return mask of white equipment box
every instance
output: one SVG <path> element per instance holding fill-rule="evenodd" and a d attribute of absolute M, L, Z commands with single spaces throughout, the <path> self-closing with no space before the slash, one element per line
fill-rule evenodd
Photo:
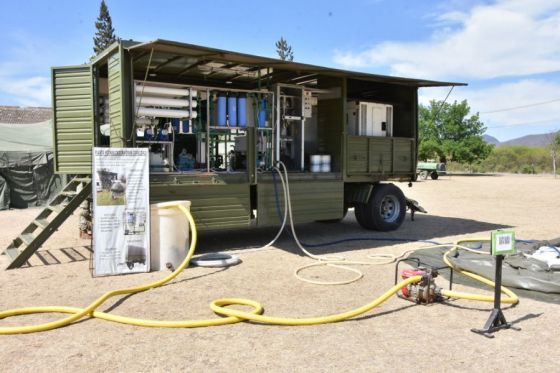
<path fill-rule="evenodd" d="M 347 106 L 347 114 L 348 132 L 350 135 L 367 136 L 380 136 L 384 137 L 392 135 L 393 111 L 392 105 L 359 101 L 350 101 Z"/>

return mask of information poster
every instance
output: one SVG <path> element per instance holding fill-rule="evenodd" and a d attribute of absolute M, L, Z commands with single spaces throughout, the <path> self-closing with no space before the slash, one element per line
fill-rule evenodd
<path fill-rule="evenodd" d="M 93 182 L 92 186 L 93 202 L 93 225 L 94 275 L 101 276 L 149 271 L 150 255 L 149 157 L 148 148 L 93 148 Z"/>

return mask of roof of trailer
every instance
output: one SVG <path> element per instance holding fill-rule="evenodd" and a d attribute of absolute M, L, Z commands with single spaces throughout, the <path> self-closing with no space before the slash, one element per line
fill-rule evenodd
<path fill-rule="evenodd" d="M 300 80 L 318 74 L 336 77 L 340 77 L 416 87 L 464 86 L 466 83 L 452 82 L 447 82 L 372 74 L 325 67 L 258 56 L 172 41 L 157 39 L 157 40 L 141 43 L 129 41 L 123 43 L 123 47 L 128 50 L 137 62 L 141 60 L 144 66 L 164 74 L 189 74 L 195 69 L 197 73 L 225 78 L 232 77 L 241 81 L 261 78 L 272 71 L 292 72 L 298 75 Z"/>

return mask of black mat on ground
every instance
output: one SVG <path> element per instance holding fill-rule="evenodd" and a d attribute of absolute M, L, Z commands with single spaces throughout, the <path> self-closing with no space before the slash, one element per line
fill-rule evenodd
<path fill-rule="evenodd" d="M 529 298 L 550 303 L 560 304 L 560 271 L 550 271 L 546 264 L 534 259 L 525 257 L 523 253 L 530 254 L 541 246 L 549 245 L 560 246 L 560 238 L 548 241 L 532 242 L 517 242 L 516 246 L 518 254 L 510 255 L 505 258 L 503 264 L 503 274 L 502 281 L 504 286 L 511 288 L 521 298 Z M 482 255 L 458 249 L 455 256 L 449 255 L 450 260 L 457 266 L 468 271 L 493 279 L 495 271 L 494 262 L 494 257 L 487 255 Z M 406 262 L 411 265 L 418 266 L 412 258 L 418 258 L 424 266 L 445 267 L 443 260 L 443 255 L 449 248 L 420 249 L 410 254 Z M 454 283 L 485 289 L 492 291 L 488 286 L 455 272 Z M 490 252 L 489 242 L 479 242 L 477 243 L 465 243 L 464 245 L 481 251 Z M 449 270 L 444 269 L 439 272 L 444 278 L 449 279 Z"/>

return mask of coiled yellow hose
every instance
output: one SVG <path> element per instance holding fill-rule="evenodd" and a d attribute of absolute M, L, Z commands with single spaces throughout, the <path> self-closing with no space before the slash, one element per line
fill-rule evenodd
<path fill-rule="evenodd" d="M 493 288 L 495 287 L 495 283 L 492 281 L 480 275 L 467 271 L 461 269 L 456 266 L 449 260 L 448 255 L 453 252 L 462 247 L 460 244 L 466 242 L 480 242 L 485 240 L 483 239 L 470 239 L 466 240 L 461 240 L 457 242 L 447 251 L 443 254 L 443 260 L 445 264 L 459 273 L 483 283 Z M 442 290 L 442 295 L 453 298 L 489 302 L 494 302 L 494 296 L 457 292 L 449 290 Z M 502 286 L 500 291 L 508 296 L 500 299 L 502 303 L 511 304 L 517 304 L 519 300 L 518 296 L 512 291 L 506 287 Z"/>
<path fill-rule="evenodd" d="M 290 318 L 263 316 L 263 308 L 257 301 L 239 298 L 218 299 L 211 303 L 210 308 L 216 313 L 224 317 L 220 318 L 197 320 L 180 320 L 174 321 L 141 319 L 116 315 L 95 310 L 109 299 L 118 295 L 133 294 L 161 286 L 172 280 L 187 267 L 194 253 L 197 240 L 196 226 L 193 218 L 188 209 L 180 205 L 172 206 L 178 208 L 187 216 L 191 231 L 191 243 L 186 258 L 176 270 L 164 278 L 149 284 L 110 291 L 101 296 L 85 308 L 58 306 L 30 307 L 7 310 L 0 313 L 0 320 L 9 317 L 39 313 L 66 313 L 72 315 L 56 321 L 27 326 L 7 327 L 0 328 L 0 335 L 29 333 L 45 331 L 69 325 L 84 317 L 91 317 L 126 324 L 147 327 L 190 328 L 223 325 L 235 323 L 246 320 L 251 320 L 264 323 L 278 325 L 313 325 L 341 321 L 367 312 L 381 304 L 403 287 L 421 281 L 421 276 L 413 276 L 392 287 L 378 298 L 365 305 L 350 311 L 332 315 L 307 318 Z M 249 312 L 231 309 L 226 307 L 233 304 L 247 306 L 252 308 Z"/>

